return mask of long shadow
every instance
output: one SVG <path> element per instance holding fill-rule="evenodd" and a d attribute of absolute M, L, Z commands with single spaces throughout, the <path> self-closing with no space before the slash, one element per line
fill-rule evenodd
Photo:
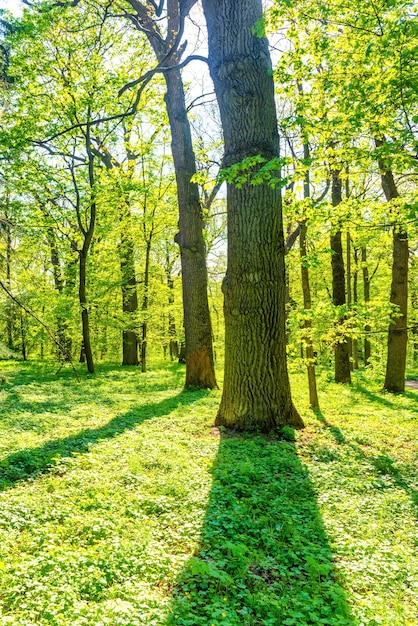
<path fill-rule="evenodd" d="M 401 470 L 396 465 L 394 460 L 388 454 L 378 454 L 378 455 L 367 453 L 359 446 L 347 440 L 340 429 L 329 422 L 320 410 L 315 410 L 314 413 L 317 418 L 329 431 L 337 444 L 349 446 L 358 459 L 369 463 L 372 465 L 377 478 L 386 476 L 391 478 L 393 484 L 402 489 L 411 499 L 415 511 L 418 515 L 418 492 L 405 478 Z M 379 489 L 383 489 L 383 485 L 379 485 Z M 390 489 L 390 482 L 386 487 Z"/>
<path fill-rule="evenodd" d="M 61 459 L 71 457 L 76 454 L 87 453 L 91 445 L 103 440 L 108 440 L 134 428 L 149 419 L 166 415 L 175 409 L 181 404 L 186 405 L 193 403 L 206 395 L 206 391 L 183 391 L 158 403 L 148 403 L 117 416 L 99 428 L 85 429 L 74 435 L 46 442 L 44 445 L 34 448 L 25 449 L 9 455 L 0 461 L 0 491 L 4 491 L 19 482 L 35 477 L 48 471 L 58 463 Z"/>
<path fill-rule="evenodd" d="M 201 534 L 199 550 L 189 559 L 175 584 L 172 608 L 166 624 L 188 626 L 263 626 L 329 624 L 341 626 L 352 626 L 356 623 L 350 613 L 317 505 L 315 495 L 307 470 L 300 462 L 293 443 L 259 436 L 234 436 L 222 435 L 213 471 L 213 485 Z"/>
<path fill-rule="evenodd" d="M 374 393 L 367 388 L 357 383 L 351 388 L 351 392 L 355 394 L 357 393 L 362 395 L 372 402 L 376 402 L 393 409 L 395 405 L 395 403 L 387 398 L 384 394 L 390 395 L 386 393 L 388 392 Z M 407 387 L 400 395 L 407 398 L 412 400 L 416 400 L 417 396 L 415 392 L 409 390 Z"/>

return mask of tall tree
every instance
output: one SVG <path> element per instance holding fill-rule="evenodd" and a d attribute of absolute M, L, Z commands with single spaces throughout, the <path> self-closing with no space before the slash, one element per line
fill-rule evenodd
<path fill-rule="evenodd" d="M 217 424 L 240 430 L 260 430 L 266 433 L 273 428 L 286 425 L 302 427 L 303 423 L 292 402 L 286 360 L 284 239 L 283 234 L 280 191 L 271 184 L 252 185 L 248 180 L 241 185 L 233 181 L 228 184 L 227 196 L 228 218 L 228 253 L 227 270 L 223 285 L 225 324 L 225 372 L 223 394 L 216 420 Z M 220 109 L 225 144 L 224 167 L 229 168 L 249 158 L 269 162 L 279 157 L 279 143 L 272 76 L 267 40 L 256 35 L 253 28 L 262 15 L 262 0 L 204 0 L 203 4 L 209 36 L 209 65 Z"/>
<path fill-rule="evenodd" d="M 181 254 L 184 324 L 186 347 L 186 386 L 193 386 L 203 388 L 213 388 L 217 387 L 213 361 L 212 332 L 207 291 L 207 272 L 205 243 L 203 235 L 203 218 L 198 186 L 192 179 L 196 172 L 196 165 L 191 133 L 187 112 L 183 81 L 179 66 L 185 46 L 179 46 L 184 27 L 185 17 L 197 0 L 168 0 L 157 3 L 134 0 L 125 0 L 134 11 L 133 15 L 127 12 L 127 16 L 137 28 L 146 34 L 156 55 L 159 65 L 159 69 L 163 71 L 167 87 L 166 100 L 167 111 L 172 135 L 172 151 L 176 177 L 179 214 L 179 231 L 176 238 Z M 161 25 L 161 16 L 166 9 L 167 25 L 166 33 Z"/>
<path fill-rule="evenodd" d="M 395 308 L 395 318 L 389 326 L 388 335 L 388 347 L 384 387 L 387 391 L 396 392 L 402 392 L 405 388 L 406 354 L 407 348 L 407 320 L 408 298 L 408 273 L 409 251 L 407 229 L 401 224 L 395 224 L 393 231 L 392 269 L 390 301 Z M 393 173 L 387 161 L 381 153 L 378 161 L 383 191 L 388 202 L 395 201 L 399 196 L 398 190 Z M 384 141 L 379 139 L 376 143 L 377 148 L 384 148 Z"/>

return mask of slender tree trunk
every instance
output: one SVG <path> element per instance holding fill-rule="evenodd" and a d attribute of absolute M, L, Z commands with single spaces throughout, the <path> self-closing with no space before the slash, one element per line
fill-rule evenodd
<path fill-rule="evenodd" d="M 310 318 L 305 317 L 304 322 L 305 333 L 304 338 L 304 343 L 306 347 L 306 355 L 310 406 L 314 409 L 319 409 L 319 402 L 317 390 L 315 367 L 315 358 L 312 337 L 312 322 Z M 307 226 L 306 219 L 300 223 L 300 260 L 303 303 L 305 311 L 310 311 L 312 307 L 310 283 L 309 278 L 309 268 L 307 260 Z M 307 169 L 304 181 L 304 199 L 310 199 L 310 176 L 309 169 Z M 307 162 L 310 158 L 310 150 L 306 136 L 303 147 L 304 153 L 304 158 Z M 298 92 L 303 93 L 301 84 Z M 302 128 L 302 134 L 305 129 Z"/>
<path fill-rule="evenodd" d="M 21 308 L 20 313 L 20 327 L 21 343 L 21 347 L 22 357 L 24 361 L 27 361 L 27 354 L 26 333 L 26 324 L 24 312 Z"/>
<path fill-rule="evenodd" d="M 216 423 L 239 430 L 258 430 L 268 433 L 272 428 L 288 425 L 303 427 L 303 423 L 292 402 L 286 360 L 285 313 L 285 284 L 284 247 L 280 192 L 267 184 L 256 186 L 246 183 L 240 188 L 232 183 L 228 185 L 227 194 L 228 216 L 228 259 L 226 276 L 223 283 L 225 324 L 225 372 L 223 393 Z M 279 144 L 270 58 L 266 39 L 257 36 L 252 29 L 262 15 L 261 0 L 204 0 L 203 4 L 209 35 L 209 65 L 220 109 L 225 145 L 224 168 L 241 162 L 244 158 L 259 155 L 269 161 L 279 155 Z"/>
<path fill-rule="evenodd" d="M 147 366 L 146 361 L 147 339 L 147 317 L 149 294 L 149 282 L 150 260 L 152 234 L 150 234 L 146 244 L 146 249 L 144 273 L 144 290 L 141 311 L 142 309 L 143 319 L 141 327 L 142 332 L 141 351 L 141 368 L 142 372 L 146 372 Z"/>
<path fill-rule="evenodd" d="M 312 324 L 311 319 L 305 317 L 304 324 L 305 331 L 304 340 L 306 348 L 306 355 L 310 406 L 315 409 L 319 409 L 319 403 L 316 380 L 315 369 L 315 358 L 312 339 Z M 311 295 L 309 279 L 309 271 L 307 263 L 307 248 L 306 244 L 307 226 L 305 221 L 301 222 L 300 237 L 300 256 L 303 302 L 305 311 L 310 311 L 311 307 Z"/>
<path fill-rule="evenodd" d="M 176 237 L 181 256 L 184 321 L 186 348 L 186 386 L 212 389 L 217 387 L 213 360 L 212 333 L 207 290 L 206 250 L 203 234 L 203 225 L 202 211 L 197 184 L 190 181 L 196 170 L 196 166 L 181 74 L 180 70 L 172 69 L 163 73 L 167 85 L 166 104 L 172 138 L 172 152 L 176 178 L 179 213 L 179 231 Z M 190 8 L 197 1 L 180 2 L 176 0 L 168 0 L 166 6 L 168 19 L 166 32 L 160 28 L 161 13 L 156 4 L 137 0 L 127 0 L 135 14 L 134 24 L 146 34 L 160 64 L 165 67 L 175 67 L 180 61 L 184 48 L 177 48 L 178 37 L 183 28 L 184 18 Z M 154 18 L 150 4 L 154 5 L 155 13 Z"/>
<path fill-rule="evenodd" d="M 396 319 L 389 325 L 388 334 L 388 348 L 384 389 L 395 393 L 404 391 L 405 387 L 406 356 L 407 350 L 407 317 L 408 295 L 408 269 L 409 253 L 408 236 L 406 230 L 400 226 L 394 226 L 393 233 L 392 274 L 390 300 L 391 304 L 395 306 L 397 315 Z M 383 159 L 379 159 L 378 163 L 381 175 L 382 187 L 387 201 L 389 202 L 399 197 L 399 195 L 392 171 L 387 165 Z M 376 147 L 384 146 L 384 141 L 376 139 Z"/>
<path fill-rule="evenodd" d="M 346 278 L 347 290 L 347 307 L 349 311 L 352 304 L 352 288 L 351 283 L 352 279 L 351 264 L 351 240 L 350 233 L 347 229 L 346 234 L 346 266 L 347 274 Z M 353 371 L 353 344 L 352 337 L 347 337 L 347 345 L 350 362 L 350 370 Z"/>
<path fill-rule="evenodd" d="M 64 287 L 64 283 L 56 238 L 54 230 L 50 227 L 47 230 L 47 238 L 50 250 L 50 257 L 53 273 L 55 288 L 59 295 L 63 294 Z M 58 350 L 58 356 L 60 360 L 67 362 L 71 361 L 71 341 L 68 335 L 68 323 L 63 314 L 59 312 L 56 316 L 57 332 L 57 337 L 59 345 Z"/>
<path fill-rule="evenodd" d="M 134 250 L 135 250 L 131 227 L 131 215 L 130 208 L 127 202 L 123 201 L 119 211 L 119 218 L 121 229 L 121 238 L 119 248 L 119 254 L 121 278 L 122 306 L 123 314 L 127 318 L 130 328 L 122 330 L 122 366 L 134 366 L 138 365 L 138 333 L 136 329 L 131 327 L 131 319 L 137 315 L 138 309 L 137 283 L 136 278 Z"/>
<path fill-rule="evenodd" d="M 182 272 L 183 305 L 186 351 L 186 386 L 192 386 L 212 389 L 217 387 L 214 368 L 211 324 L 207 291 L 207 279 L 206 250 L 203 235 L 203 224 L 202 211 L 197 184 L 191 182 L 191 178 L 196 172 L 195 158 L 192 145 L 191 135 L 184 96 L 184 90 L 180 71 L 173 70 L 165 74 L 167 87 L 166 102 L 172 136 L 172 149 L 176 178 L 179 209 L 179 231 L 175 239 L 180 248 Z"/>
<path fill-rule="evenodd" d="M 367 264 L 367 251 L 366 247 L 362 247 L 361 252 L 362 265 L 363 285 L 364 301 L 366 305 L 370 300 L 370 281 L 369 272 Z M 366 366 L 370 364 L 371 348 L 371 344 L 367 334 L 370 330 L 370 326 L 366 324 L 365 329 L 366 335 L 364 341 L 364 365 Z"/>
<path fill-rule="evenodd" d="M 85 250 L 85 246 L 83 246 L 83 250 L 80 251 L 79 258 L 79 300 L 81 308 L 83 345 L 82 346 L 80 358 L 80 362 L 85 362 L 81 360 L 83 354 L 89 372 L 94 374 L 94 364 L 91 343 L 89 316 L 87 305 L 86 278 L 87 250 Z"/>
<path fill-rule="evenodd" d="M 354 247 L 353 254 L 354 252 L 354 260 L 353 283 L 353 302 L 356 308 L 356 316 L 357 314 L 358 292 L 358 248 Z M 355 370 L 359 370 L 358 351 L 358 342 L 357 338 L 353 338 L 352 345 L 353 367 Z"/>
<path fill-rule="evenodd" d="M 8 217 L 6 213 L 5 227 L 6 237 L 6 284 L 9 291 L 11 287 L 11 265 L 12 245 L 11 226 L 8 220 Z M 14 350 L 13 333 L 13 306 L 12 302 L 9 302 L 6 309 L 6 317 L 7 339 L 7 345 L 10 350 Z"/>
<path fill-rule="evenodd" d="M 167 252 L 166 257 L 166 276 L 168 291 L 168 325 L 169 347 L 170 360 L 172 361 L 179 358 L 179 346 L 177 338 L 175 319 L 172 310 L 174 303 L 174 281 L 171 273 L 172 271 L 172 264 L 170 261 L 168 250 Z"/>
<path fill-rule="evenodd" d="M 346 305 L 345 280 L 344 262 L 342 244 L 342 234 L 340 228 L 337 232 L 332 234 L 330 238 L 332 273 L 332 287 L 333 303 L 336 307 Z M 342 332 L 337 337 L 335 349 L 335 381 L 342 383 L 351 382 L 350 365 L 348 346 L 347 340 Z M 335 208 L 342 200 L 342 185 L 339 171 L 333 169 L 332 174 L 332 204 Z M 343 315 L 338 321 L 338 325 L 342 325 L 345 319 Z"/>

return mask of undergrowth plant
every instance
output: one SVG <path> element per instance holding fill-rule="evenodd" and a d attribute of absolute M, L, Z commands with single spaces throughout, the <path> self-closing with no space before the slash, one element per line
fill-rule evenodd
<path fill-rule="evenodd" d="M 406 626 L 416 624 L 418 580 L 417 537 L 417 391 L 410 389 L 398 396 L 383 393 L 371 372 L 356 372 L 350 388 L 329 382 L 326 371 L 319 376 L 322 412 L 312 413 L 308 408 L 303 371 L 292 373 L 293 395 L 308 427 L 296 434 L 290 429 L 265 436 L 230 433 L 213 427 L 220 392 L 184 391 L 182 366 L 165 363 L 143 375 L 137 369 L 102 366 L 93 378 L 81 372 L 79 383 L 69 370 L 56 374 L 51 364 L 2 362 L 1 371 L 6 381 L 0 395 L 0 624 L 26 626 L 174 626 L 230 626 L 381 625 Z"/>

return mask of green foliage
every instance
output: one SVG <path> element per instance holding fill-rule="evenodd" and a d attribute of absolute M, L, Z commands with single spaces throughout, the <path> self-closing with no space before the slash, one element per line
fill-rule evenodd
<path fill-rule="evenodd" d="M 308 425 L 304 432 L 284 432 L 265 437 L 221 433 L 212 427 L 220 392 L 181 391 L 183 368 L 165 364 L 143 375 L 134 368 L 101 367 L 94 378 L 81 371 L 79 384 L 69 369 L 57 375 L 47 365 L 3 362 L 1 369 L 7 379 L 0 395 L 0 607 L 1 623 L 26 626 L 137 625 L 239 626 L 392 624 L 396 626 L 414 625 L 416 609 L 416 507 L 415 390 L 395 397 L 382 393 L 370 374 L 355 374 L 353 386 L 347 389 L 326 381 L 326 371 L 320 378 L 322 413 L 312 414 L 308 409 L 302 374 L 293 373 L 294 398 Z"/>

